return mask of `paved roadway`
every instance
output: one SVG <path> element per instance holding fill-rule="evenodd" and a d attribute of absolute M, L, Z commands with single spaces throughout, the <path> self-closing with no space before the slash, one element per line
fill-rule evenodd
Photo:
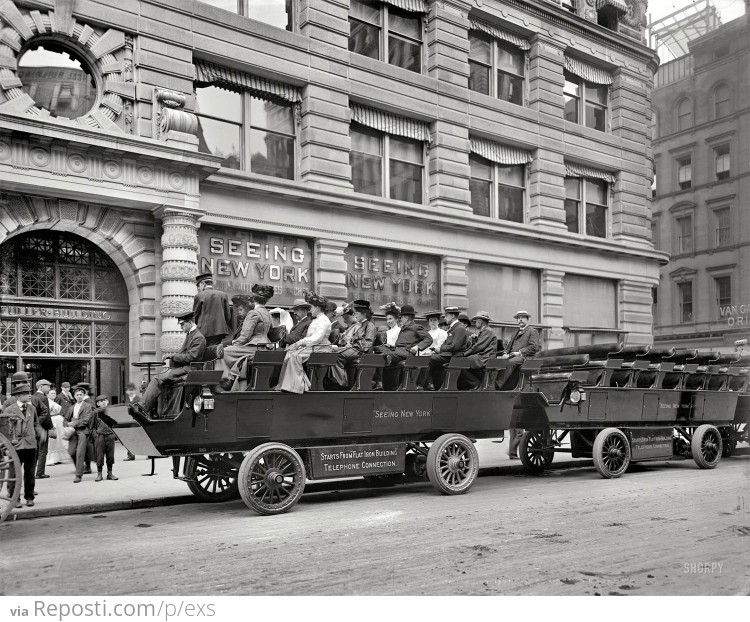
<path fill-rule="evenodd" d="M 467 495 L 450 497 L 437 494 L 428 483 L 381 489 L 362 489 L 306 495 L 288 515 L 257 517 L 239 501 L 216 505 L 200 504 L 17 521 L 0 526 L 2 545 L 0 593 L 22 595 L 45 594 L 92 595 L 297 595 L 512 594 L 543 595 L 750 594 L 750 454 L 722 461 L 716 470 L 704 471 L 687 461 L 636 467 L 619 480 L 603 480 L 591 466 L 555 471 L 541 477 L 511 474 L 480 477 Z"/>

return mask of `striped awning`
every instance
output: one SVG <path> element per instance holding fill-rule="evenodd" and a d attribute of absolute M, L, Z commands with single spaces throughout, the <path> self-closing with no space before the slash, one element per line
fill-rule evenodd
<path fill-rule="evenodd" d="M 616 180 L 615 176 L 612 173 L 573 162 L 566 161 L 565 164 L 567 177 L 581 177 L 599 179 L 605 180 L 609 183 L 614 184 Z"/>
<path fill-rule="evenodd" d="M 248 91 L 261 98 L 267 99 L 269 98 L 296 103 L 302 100 L 300 89 L 293 86 L 277 82 L 203 61 L 195 60 L 195 80 L 197 86 L 219 85 Z"/>
<path fill-rule="evenodd" d="M 589 82 L 597 84 L 608 85 L 613 84 L 613 79 L 611 73 L 606 70 L 576 58 L 565 55 L 565 69 L 579 77 Z"/>
<path fill-rule="evenodd" d="M 596 0 L 596 8 L 599 9 L 609 6 L 614 8 L 623 13 L 627 13 L 628 9 L 626 2 L 623 0 Z"/>
<path fill-rule="evenodd" d="M 517 47 L 522 50 L 527 51 L 531 48 L 529 41 L 519 35 L 470 16 L 471 29 L 483 32 L 495 38 L 509 43 Z"/>
<path fill-rule="evenodd" d="M 426 0 L 382 0 L 384 3 L 389 4 L 406 11 L 426 13 L 428 10 Z"/>
<path fill-rule="evenodd" d="M 351 103 L 352 121 L 371 128 L 390 134 L 423 141 L 430 142 L 431 138 L 428 123 L 403 117 L 355 103 Z"/>
<path fill-rule="evenodd" d="M 531 152 L 515 147 L 502 144 L 482 138 L 470 137 L 471 148 L 471 152 L 495 163 L 506 165 L 513 165 L 528 164 L 532 162 L 532 156 Z"/>

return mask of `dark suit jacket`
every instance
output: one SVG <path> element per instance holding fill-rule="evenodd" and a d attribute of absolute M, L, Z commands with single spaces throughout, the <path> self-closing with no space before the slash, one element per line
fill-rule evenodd
<path fill-rule="evenodd" d="M 523 358 L 527 358 L 532 357 L 536 354 L 540 347 L 540 338 L 537 329 L 527 326 L 523 333 L 517 330 L 510 339 L 506 347 L 506 351 L 509 356 L 511 352 L 519 351 Z"/>
<path fill-rule="evenodd" d="M 425 349 L 432 344 L 432 338 L 426 329 L 412 320 L 411 319 L 408 323 L 401 327 L 401 330 L 396 341 L 395 347 L 409 349 L 415 346 L 421 351 Z"/>
<path fill-rule="evenodd" d="M 10 440 L 16 450 L 25 449 L 37 449 L 37 436 L 40 432 L 36 411 L 32 402 L 26 403 L 26 412 L 25 417 L 15 398 L 4 402 L 2 414 L 0 414 L 0 433 Z"/>
<path fill-rule="evenodd" d="M 38 391 L 32 394 L 31 401 L 36 411 L 39 424 L 43 429 L 48 430 L 52 428 L 53 426 L 49 410 L 48 397 L 39 391 Z"/>
<path fill-rule="evenodd" d="M 485 327 L 480 331 L 470 336 L 464 356 L 471 359 L 472 368 L 476 369 L 483 368 L 489 359 L 496 357 L 498 340 L 496 336 L 490 328 Z"/>
<path fill-rule="evenodd" d="M 196 325 L 204 336 L 210 337 L 229 334 L 231 322 L 230 303 L 228 296 L 225 292 L 210 288 L 197 292 L 194 298 L 194 305 L 193 310 Z"/>
<path fill-rule="evenodd" d="M 183 345 L 180 351 L 172 356 L 170 366 L 173 372 L 183 369 L 185 374 L 188 370 L 191 363 L 202 359 L 206 346 L 206 340 L 199 329 L 194 329 L 186 335 Z"/>
<path fill-rule="evenodd" d="M 467 335 L 465 326 L 461 322 L 457 321 L 447 330 L 448 336 L 441 346 L 440 349 L 440 353 L 445 353 L 455 355 L 464 350 L 466 343 Z"/>
<path fill-rule="evenodd" d="M 73 419 L 75 404 L 73 406 L 70 410 L 68 416 L 66 418 L 67 426 L 73 427 L 78 431 L 88 434 L 89 430 L 89 424 L 94 410 L 88 402 L 84 400 L 82 403 L 78 419 Z"/>
<path fill-rule="evenodd" d="M 340 346 L 344 347 L 348 345 L 356 350 L 361 354 L 366 354 L 371 352 L 374 346 L 377 333 L 377 328 L 371 320 L 365 320 L 354 332 L 350 339 L 349 345 L 344 341 L 344 334 L 342 333 L 337 343 Z"/>
<path fill-rule="evenodd" d="M 75 400 L 72 396 L 69 398 L 62 392 L 56 396 L 55 401 L 57 404 L 61 406 L 61 415 L 65 418 L 75 402 Z"/>
<path fill-rule="evenodd" d="M 283 347 L 285 347 L 295 343 L 306 336 L 310 324 L 312 320 L 309 315 L 298 322 L 280 342 Z"/>

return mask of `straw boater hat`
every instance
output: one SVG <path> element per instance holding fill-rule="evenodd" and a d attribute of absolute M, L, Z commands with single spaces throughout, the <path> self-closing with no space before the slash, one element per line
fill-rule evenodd
<path fill-rule="evenodd" d="M 311 306 L 306 300 L 302 299 L 295 299 L 292 306 L 292 309 L 305 308 L 309 310 Z"/>
<path fill-rule="evenodd" d="M 291 330 L 293 326 L 293 321 L 289 312 L 279 307 L 269 310 L 270 315 L 279 315 L 280 324 L 286 327 L 287 331 Z"/>
<path fill-rule="evenodd" d="M 520 318 L 518 317 L 524 316 L 530 319 L 531 315 L 528 311 L 524 310 L 520 310 L 516 312 L 517 313 L 513 316 L 515 320 L 516 319 Z"/>
<path fill-rule="evenodd" d="M 454 306 L 447 306 L 445 307 L 444 308 L 444 313 L 449 313 L 457 315 L 459 314 L 459 310 L 458 307 Z"/>
<path fill-rule="evenodd" d="M 491 321 L 489 314 L 487 311 L 478 311 L 476 315 L 472 317 L 472 321 L 473 321 L 477 319 L 482 319 L 486 321 L 488 323 L 492 322 Z"/>

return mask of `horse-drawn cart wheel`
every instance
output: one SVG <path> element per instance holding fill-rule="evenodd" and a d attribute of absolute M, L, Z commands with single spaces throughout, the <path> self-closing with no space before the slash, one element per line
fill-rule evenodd
<path fill-rule="evenodd" d="M 721 435 L 718 429 L 711 425 L 703 424 L 697 428 L 693 434 L 691 442 L 691 451 L 693 458 L 698 466 L 703 469 L 712 469 L 717 465 L 722 455 L 722 440 Z"/>
<path fill-rule="evenodd" d="M 191 456 L 186 458 L 185 467 L 188 488 L 199 499 L 204 502 L 223 502 L 238 498 L 239 494 L 237 478 L 237 466 L 231 462 L 232 454 L 209 454 L 200 456 Z"/>
<path fill-rule="evenodd" d="M 478 453 L 472 442 L 465 436 L 458 434 L 446 434 L 439 437 L 429 448 L 427 459 L 427 472 L 429 480 L 433 486 L 445 494 L 455 495 L 467 492 L 476 479 L 478 471 Z"/>
<path fill-rule="evenodd" d="M 554 456 L 554 450 L 549 448 L 549 433 L 541 430 L 529 430 L 524 433 L 521 439 L 519 449 L 519 457 L 526 470 L 533 474 L 538 474 L 543 472 L 553 460 Z"/>
<path fill-rule="evenodd" d="M 618 478 L 627 470 L 631 457 L 630 447 L 628 439 L 622 431 L 616 428 L 607 428 L 598 433 L 595 439 L 592 452 L 593 461 L 598 472 L 605 478 Z"/>
<path fill-rule="evenodd" d="M 21 489 L 21 464 L 17 452 L 9 440 L 0 433 L 0 522 L 4 521 L 14 510 L 20 497 Z M 12 496 L 8 491 L 12 485 L 14 488 Z"/>
<path fill-rule="evenodd" d="M 241 497 L 247 506 L 260 514 L 269 515 L 286 512 L 297 503 L 304 489 L 306 476 L 303 462 L 298 453 L 286 445 L 278 443 L 266 443 L 252 450 L 244 459 L 239 471 L 239 488 Z"/>

